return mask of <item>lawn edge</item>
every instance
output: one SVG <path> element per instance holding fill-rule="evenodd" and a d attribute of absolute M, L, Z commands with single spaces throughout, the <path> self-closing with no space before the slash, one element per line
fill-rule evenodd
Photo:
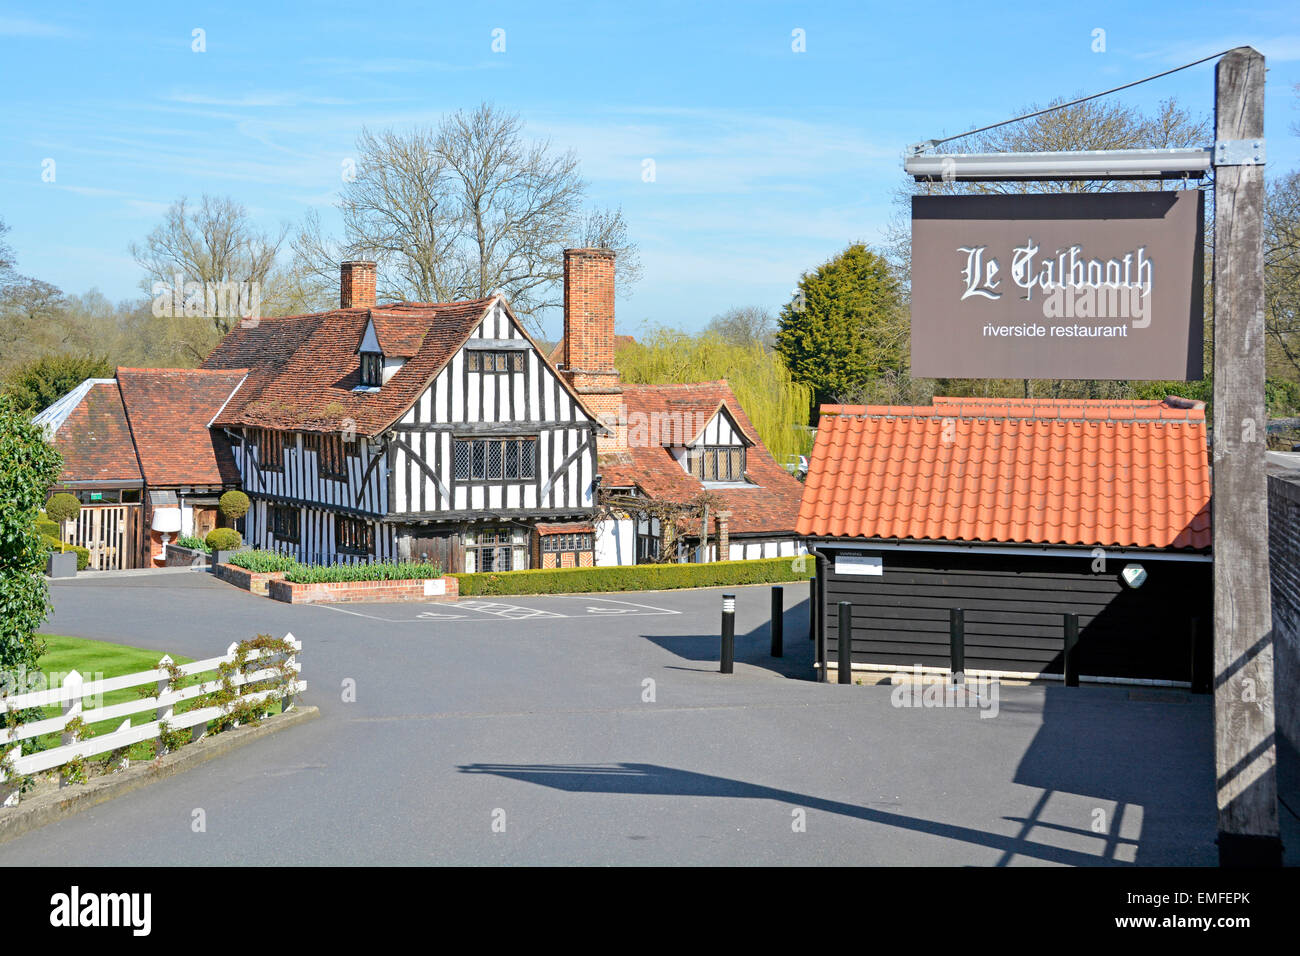
<path fill-rule="evenodd" d="M 207 736 L 157 760 L 136 764 L 118 773 L 96 778 L 85 784 L 77 785 L 20 802 L 16 807 L 0 808 L 0 845 L 4 843 L 75 814 L 195 767 L 268 735 L 319 717 L 318 707 L 297 705 L 291 712 L 264 719 L 258 724 Z"/>

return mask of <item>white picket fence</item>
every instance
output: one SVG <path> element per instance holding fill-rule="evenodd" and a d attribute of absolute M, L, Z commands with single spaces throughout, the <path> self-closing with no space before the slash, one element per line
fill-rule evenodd
<path fill-rule="evenodd" d="M 21 724 L 11 730 L 0 727 L 0 752 L 9 749 L 10 779 L 54 770 L 73 760 L 110 753 L 136 743 L 159 738 L 163 721 L 172 731 L 190 729 L 193 741 L 205 735 L 208 723 L 227 715 L 229 707 L 211 706 L 175 713 L 176 704 L 221 690 L 222 680 L 216 679 L 172 690 L 171 657 L 163 656 L 157 669 L 88 682 L 76 670 L 69 673 L 58 688 L 4 697 L 3 705 L 12 710 L 60 705 L 61 716 Z M 240 703 L 268 703 L 280 697 L 284 711 L 293 708 L 293 697 L 306 690 L 306 683 L 297 679 L 286 685 L 239 696 Z M 156 694 L 120 704 L 83 709 L 84 698 L 155 683 Z M 239 644 L 232 643 L 223 655 L 178 666 L 177 670 L 184 677 L 210 672 L 235 661 Z M 66 730 L 68 723 L 79 717 L 87 724 L 126 718 L 116 731 L 81 740 Z M 282 676 L 282 666 L 232 674 L 229 681 L 235 688 Z M 21 741 L 54 733 L 62 734 L 61 746 L 22 756 Z M 302 670 L 294 655 L 303 645 L 289 633 L 284 639 L 296 652 L 283 663 L 296 674 Z M 154 720 L 133 727 L 130 716 L 152 708 L 157 712 Z M 277 650 L 252 650 L 246 655 L 245 662 L 280 656 Z M 4 806 L 17 803 L 17 793 L 7 794 Z M 0 790 L 7 780 L 0 771 Z"/>

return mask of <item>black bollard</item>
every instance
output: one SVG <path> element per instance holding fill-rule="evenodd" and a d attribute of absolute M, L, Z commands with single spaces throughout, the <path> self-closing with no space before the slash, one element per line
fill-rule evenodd
<path fill-rule="evenodd" d="M 960 608 L 952 608 L 950 612 L 950 665 L 951 675 L 956 683 L 960 675 L 964 675 L 965 666 L 964 655 L 964 611 Z"/>
<path fill-rule="evenodd" d="M 770 626 L 771 640 L 770 655 L 779 658 L 783 657 L 783 616 L 784 612 L 783 595 L 783 586 L 773 586 L 771 593 L 771 622 Z"/>
<path fill-rule="evenodd" d="M 734 670 L 734 633 L 735 595 L 723 594 L 721 632 L 721 648 L 720 673 L 731 674 Z"/>
<path fill-rule="evenodd" d="M 837 683 L 842 684 L 848 684 L 852 683 L 851 666 L 851 610 L 852 606 L 850 602 L 843 601 L 838 603 L 838 644 Z"/>
<path fill-rule="evenodd" d="M 1078 631 L 1078 615 L 1074 613 L 1066 613 L 1064 617 L 1064 684 L 1068 687 L 1079 687 L 1079 679 L 1077 657 Z"/>

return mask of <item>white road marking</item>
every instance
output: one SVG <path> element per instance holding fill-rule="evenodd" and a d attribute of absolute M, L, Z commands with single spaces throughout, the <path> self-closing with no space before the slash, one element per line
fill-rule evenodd
<path fill-rule="evenodd" d="M 684 613 L 678 610 L 669 609 L 606 598 L 594 598 L 581 595 L 557 595 L 557 599 L 564 599 L 588 601 L 597 601 L 609 604 L 620 604 L 637 611 L 617 612 L 639 615 L 675 615 Z M 587 613 L 614 613 L 616 609 L 601 609 L 588 606 Z"/>
<path fill-rule="evenodd" d="M 494 621 L 523 621 L 541 619 L 557 619 L 590 616 L 623 618 L 637 616 L 678 615 L 683 611 L 606 598 L 596 598 L 583 595 L 538 595 L 547 600 L 566 599 L 587 602 L 581 613 L 567 613 L 499 602 L 475 600 L 450 602 L 428 602 L 415 607 L 439 607 L 437 611 L 412 611 L 416 616 L 408 618 L 392 618 L 328 604 L 314 604 L 310 606 L 350 615 L 387 624 L 414 623 L 428 624 L 437 622 L 484 623 Z M 479 612 L 475 614 L 454 614 L 451 609 Z M 399 610 L 395 605 L 380 605 L 386 609 Z M 622 605 L 611 607 L 601 605 Z"/>
<path fill-rule="evenodd" d="M 500 603 L 484 601 L 458 601 L 456 606 L 511 620 L 516 620 L 541 617 L 554 618 L 563 618 L 569 615 L 536 608 Z"/>

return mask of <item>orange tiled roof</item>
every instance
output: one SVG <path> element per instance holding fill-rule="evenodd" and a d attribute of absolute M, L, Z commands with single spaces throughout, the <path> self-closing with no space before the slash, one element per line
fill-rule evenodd
<path fill-rule="evenodd" d="M 1210 474 L 1204 406 L 1183 401 L 1092 401 L 935 398 L 933 406 L 824 406 L 799 513 L 798 533 L 812 537 L 849 537 L 1187 549 L 1210 548 Z"/>
<path fill-rule="evenodd" d="M 119 368 L 115 374 L 146 483 L 151 486 L 220 485 L 237 483 L 240 475 L 225 435 L 208 427 L 209 423 L 230 397 L 246 374 L 244 369 L 221 371 L 194 369 L 145 369 Z"/>
<path fill-rule="evenodd" d="M 710 492 L 730 511 L 729 534 L 793 534 L 803 486 L 772 458 L 725 379 L 711 382 L 655 385 L 623 385 L 623 399 L 629 420 L 627 452 L 603 457 L 600 467 L 603 487 L 639 487 L 647 496 L 685 504 L 705 490 L 702 482 L 684 470 L 667 447 L 692 441 L 700 428 L 724 405 L 751 444 L 746 455 L 748 486 L 710 488 Z M 646 431 L 658 434 L 640 436 L 636 421 L 668 423 Z"/>

